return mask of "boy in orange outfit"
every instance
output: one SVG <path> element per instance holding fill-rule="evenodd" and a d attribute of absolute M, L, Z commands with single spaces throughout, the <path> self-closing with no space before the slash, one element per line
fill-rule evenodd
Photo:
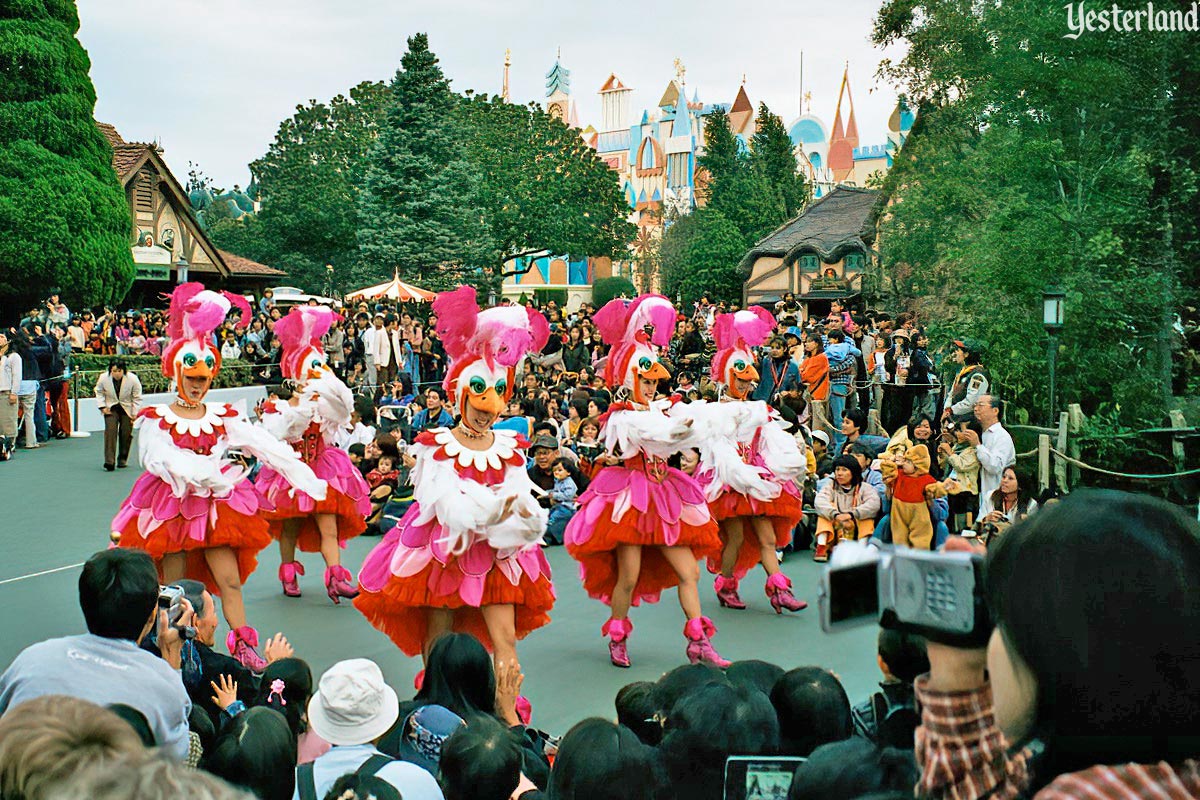
<path fill-rule="evenodd" d="M 906 451 L 898 469 L 895 462 L 885 459 L 881 463 L 881 471 L 892 496 L 890 520 L 893 543 L 929 551 L 934 535 L 934 527 L 928 503 L 934 499 L 945 495 L 945 491 L 941 484 L 929 474 L 931 462 L 929 451 L 925 445 L 916 445 Z"/>

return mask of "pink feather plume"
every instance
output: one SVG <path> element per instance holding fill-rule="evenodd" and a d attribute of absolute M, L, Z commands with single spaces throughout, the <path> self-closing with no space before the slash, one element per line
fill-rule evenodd
<path fill-rule="evenodd" d="M 741 347 L 747 348 L 761 346 L 771 335 L 776 323 L 774 317 L 760 306 L 752 306 L 745 310 L 727 314 L 718 315 L 715 321 L 713 331 L 714 343 L 718 349 Z"/>
<path fill-rule="evenodd" d="M 653 330 L 650 340 L 653 344 L 663 347 L 668 346 L 674 334 L 677 316 L 677 312 L 667 298 L 658 294 L 645 294 L 636 299 L 629 309 L 628 331 L 626 337 L 630 340 L 640 331 L 650 326 Z"/>
<path fill-rule="evenodd" d="M 461 358 L 468 350 L 468 343 L 475 331 L 480 311 L 476 299 L 475 289 L 470 286 L 462 286 L 453 291 L 439 293 L 432 304 L 432 309 L 438 320 L 437 330 L 447 353 L 451 359 Z"/>
<path fill-rule="evenodd" d="M 628 302 L 616 297 L 594 313 L 592 320 L 605 344 L 616 345 L 623 341 L 629 318 L 628 307 Z"/>
<path fill-rule="evenodd" d="M 281 370 L 286 377 L 297 378 L 303 373 L 302 357 L 311 347 L 323 352 L 321 339 L 340 316 L 326 306 L 297 306 L 275 323 L 273 331 L 280 341 L 283 354 L 281 358 Z"/>

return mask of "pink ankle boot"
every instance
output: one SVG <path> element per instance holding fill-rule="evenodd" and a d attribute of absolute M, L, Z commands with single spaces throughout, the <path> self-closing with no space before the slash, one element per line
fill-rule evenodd
<path fill-rule="evenodd" d="M 226 639 L 227 647 L 233 657 L 248 669 L 255 673 L 262 673 L 269 664 L 256 650 L 259 641 L 258 632 L 253 628 L 247 625 L 231 630 Z"/>
<path fill-rule="evenodd" d="M 791 590 L 791 581 L 782 571 L 768 577 L 765 589 L 771 605 L 778 614 L 782 614 L 783 610 L 798 611 L 807 607 L 807 602 L 796 599 Z"/>
<path fill-rule="evenodd" d="M 301 597 L 301 591 L 296 577 L 304 575 L 304 569 L 302 564 L 296 560 L 292 562 L 286 562 L 281 564 L 278 572 L 278 577 L 283 587 L 283 593 L 289 597 Z"/>
<path fill-rule="evenodd" d="M 329 597 L 336 604 L 340 604 L 340 597 L 352 599 L 358 596 L 358 592 L 354 586 L 352 574 L 342 565 L 328 567 L 325 571 L 325 583 Z"/>
<path fill-rule="evenodd" d="M 684 633 L 688 641 L 686 652 L 688 659 L 692 664 L 703 663 L 720 668 L 728 667 L 731 662 L 722 658 L 712 645 L 710 638 L 717 630 L 710 618 L 700 617 L 686 621 Z"/>
<path fill-rule="evenodd" d="M 626 640 L 633 629 L 632 620 L 611 618 L 602 627 L 602 635 L 609 637 L 610 658 L 612 665 L 623 668 L 628 668 L 632 665 L 627 652 Z"/>
<path fill-rule="evenodd" d="M 746 604 L 743 602 L 738 594 L 738 589 L 739 581 L 735 578 L 727 578 L 719 574 L 715 579 L 714 586 L 719 604 L 723 607 L 740 610 L 746 608 Z"/>

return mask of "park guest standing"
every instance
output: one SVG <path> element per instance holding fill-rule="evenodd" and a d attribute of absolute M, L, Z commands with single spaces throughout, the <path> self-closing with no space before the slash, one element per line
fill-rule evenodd
<path fill-rule="evenodd" d="M 104 469 L 108 471 L 126 467 L 133 434 L 133 420 L 137 417 L 142 401 L 142 387 L 138 376 L 128 370 L 125 359 L 115 358 L 110 360 L 107 372 L 100 375 L 95 386 L 95 396 L 104 420 Z"/>

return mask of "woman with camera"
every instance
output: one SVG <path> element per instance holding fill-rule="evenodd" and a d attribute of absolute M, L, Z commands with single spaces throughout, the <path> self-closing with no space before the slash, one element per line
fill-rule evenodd
<path fill-rule="evenodd" d="M 1200 527 L 1174 507 L 1156 498 L 1113 491 L 1081 490 L 1014 526 L 988 553 L 982 590 L 995 625 L 986 648 L 966 649 L 928 642 L 931 671 L 914 685 L 922 710 L 922 727 L 917 731 L 916 759 L 922 771 L 918 795 L 937 798 L 1099 798 L 1188 798 L 1200 796 L 1200 591 Z M 970 549 L 964 540 L 954 539 L 947 549 Z"/>

